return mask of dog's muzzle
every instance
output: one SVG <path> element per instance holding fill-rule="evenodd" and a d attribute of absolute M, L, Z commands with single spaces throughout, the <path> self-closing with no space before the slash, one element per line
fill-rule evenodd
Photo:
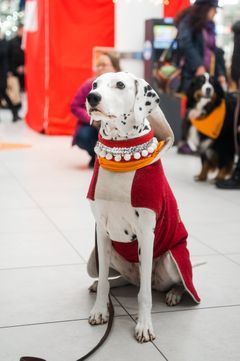
<path fill-rule="evenodd" d="M 205 96 L 208 97 L 206 98 L 211 97 L 212 93 L 212 88 L 210 87 L 206 87 L 205 92 Z"/>
<path fill-rule="evenodd" d="M 94 108 L 95 107 L 99 104 L 102 98 L 100 94 L 96 92 L 90 92 L 88 96 L 87 97 L 88 102 L 90 105 L 90 106 Z"/>

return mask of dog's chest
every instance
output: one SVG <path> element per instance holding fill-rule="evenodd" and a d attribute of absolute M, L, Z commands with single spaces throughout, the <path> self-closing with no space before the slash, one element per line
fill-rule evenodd
<path fill-rule="evenodd" d="M 100 167 L 95 190 L 95 198 L 94 202 L 91 202 L 91 207 L 97 222 L 100 222 L 101 226 L 104 228 L 111 239 L 122 242 L 130 242 L 136 238 L 135 230 L 137 221 L 134 209 L 131 205 L 131 190 L 135 172 L 110 172 Z"/>
<path fill-rule="evenodd" d="M 91 207 L 95 218 L 97 223 L 100 224 L 102 229 L 104 230 L 111 240 L 119 242 L 126 243 L 131 242 L 137 239 L 137 230 L 140 216 L 139 215 L 140 211 L 136 216 L 136 209 L 129 204 L 121 202 L 111 201 L 98 200 L 91 203 Z M 149 212 L 146 209 L 145 212 Z"/>
<path fill-rule="evenodd" d="M 98 200 L 112 201 L 131 204 L 131 192 L 135 171 L 127 172 L 111 172 L 106 170 L 99 166 L 99 171 L 95 191 L 95 198 L 96 203 Z"/>

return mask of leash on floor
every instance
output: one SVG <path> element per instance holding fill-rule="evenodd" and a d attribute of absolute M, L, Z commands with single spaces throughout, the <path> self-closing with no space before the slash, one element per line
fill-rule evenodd
<path fill-rule="evenodd" d="M 107 328 L 103 336 L 100 340 L 97 345 L 86 354 L 76 361 L 81 361 L 85 360 L 98 350 L 103 344 L 106 340 L 111 330 L 113 324 L 114 314 L 114 309 L 110 295 L 110 291 L 109 294 L 109 303 L 108 307 L 109 311 L 109 319 L 108 323 Z M 97 239 L 97 235 L 96 224 L 95 226 L 95 246 L 96 264 L 98 274 L 99 272 L 99 265 L 98 256 Z M 28 356 L 24 356 L 20 358 L 20 361 L 47 361 L 43 359 L 35 357 Z"/>

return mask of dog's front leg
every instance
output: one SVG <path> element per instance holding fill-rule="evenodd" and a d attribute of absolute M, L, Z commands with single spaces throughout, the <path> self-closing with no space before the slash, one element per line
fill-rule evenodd
<path fill-rule="evenodd" d="M 111 254 L 111 241 L 107 235 L 105 230 L 100 226 L 102 225 L 97 225 L 97 241 L 98 249 L 99 271 L 99 278 L 97 290 L 97 295 L 94 307 L 93 308 L 90 313 L 89 322 L 91 325 L 95 325 L 102 324 L 107 322 L 109 317 L 108 306 L 109 283 L 108 278 Z"/>
<path fill-rule="evenodd" d="M 143 342 L 152 341 L 155 337 L 153 329 L 151 316 L 152 302 L 151 278 L 152 272 L 153 246 L 154 240 L 154 236 L 155 216 L 152 212 L 151 214 L 145 214 L 143 221 L 143 227 L 140 227 L 139 233 L 137 232 L 138 241 L 139 245 L 139 255 L 140 277 L 140 290 L 138 296 L 139 309 L 138 314 L 138 321 L 135 330 L 135 336 L 138 342 Z"/>

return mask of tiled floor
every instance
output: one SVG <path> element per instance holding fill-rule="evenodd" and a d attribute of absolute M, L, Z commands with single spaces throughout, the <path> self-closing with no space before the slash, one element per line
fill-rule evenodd
<path fill-rule="evenodd" d="M 95 297 L 87 291 L 91 281 L 86 272 L 86 262 L 94 241 L 94 221 L 85 197 L 92 171 L 81 169 L 88 161 L 87 154 L 71 147 L 69 137 L 48 137 L 36 133 L 27 128 L 23 122 L 12 124 L 7 111 L 0 111 L 0 142 L 32 144 L 32 148 L 0 151 L 0 361 L 18 361 L 22 355 L 31 355 L 44 358 L 48 361 L 74 361 L 91 349 L 103 334 L 106 326 L 90 327 L 87 319 Z M 153 343 L 138 344 L 133 336 L 137 306 L 137 289 L 131 286 L 113 290 L 116 315 L 112 332 L 107 342 L 91 359 L 101 361 L 144 360 L 195 361 L 240 361 L 240 191 L 218 191 L 210 182 L 205 184 L 194 183 L 193 178 L 199 168 L 199 160 L 194 157 L 177 155 L 173 148 L 164 158 L 164 164 L 167 175 L 178 201 L 183 219 L 190 233 L 189 244 L 193 264 L 205 262 L 205 265 L 194 268 L 195 283 L 202 300 L 200 306 L 193 306 L 187 297 L 178 307 L 168 308 L 164 302 L 164 295 L 153 292 L 153 321 L 157 338 Z"/>

